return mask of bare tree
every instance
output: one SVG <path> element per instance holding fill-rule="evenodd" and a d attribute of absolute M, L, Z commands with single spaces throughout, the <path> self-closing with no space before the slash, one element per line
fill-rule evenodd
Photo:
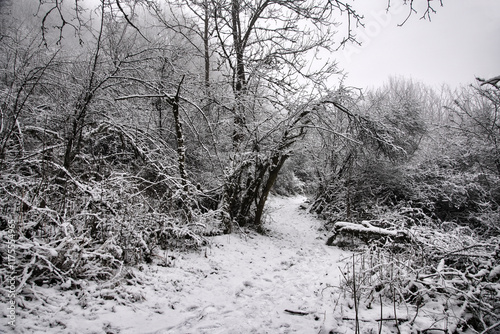
<path fill-rule="evenodd" d="M 154 97 L 172 105 L 181 180 L 190 178 L 185 168 L 189 162 L 185 137 L 182 133 L 180 111 L 185 111 L 184 117 L 200 147 L 225 165 L 225 171 L 220 170 L 222 197 L 222 205 L 229 214 L 228 232 L 234 222 L 250 223 L 260 228 L 263 208 L 269 192 L 295 141 L 303 135 L 308 127 L 310 109 L 307 104 L 317 105 L 328 94 L 325 84 L 327 79 L 338 72 L 333 61 L 319 61 L 321 52 L 332 52 L 345 43 L 354 41 L 350 26 L 360 24 L 361 18 L 352 8 L 348 1 L 293 1 L 270 0 L 244 2 L 237 0 L 174 1 L 163 4 L 156 1 L 132 1 L 110 0 L 102 3 L 103 6 L 118 13 L 121 20 L 152 46 L 158 41 L 150 37 L 141 25 L 134 9 L 137 3 L 152 9 L 165 32 L 192 46 L 200 62 L 187 62 L 194 67 L 186 71 L 186 66 L 172 77 L 179 79 L 186 73 L 185 81 L 172 79 L 167 85 L 161 79 L 155 88 L 149 81 L 134 75 L 128 78 L 111 73 L 110 78 L 137 83 L 144 86 L 132 95 Z M 79 34 L 86 23 L 83 19 L 84 8 L 78 2 L 72 11 L 65 10 L 59 1 L 41 4 L 39 14 L 42 18 L 42 29 L 47 28 L 46 21 L 51 18 L 61 24 L 57 26 L 61 39 L 63 30 L 70 27 Z M 70 166 L 77 152 L 81 126 L 80 121 L 86 118 L 88 101 L 95 96 L 94 91 L 109 79 L 93 77 L 97 67 L 90 72 L 91 76 L 78 105 L 65 154 L 65 165 Z M 164 128 L 162 103 L 158 103 L 156 109 L 160 131 Z M 335 107 L 348 115 L 341 102 L 335 101 Z M 201 132 L 211 141 L 210 149 L 205 144 Z M 197 83 L 194 78 L 197 70 L 203 79 Z M 339 30 L 345 33 L 339 38 L 334 36 Z M 362 119 L 351 115 L 346 117 L 362 121 Z M 389 143 L 383 138 L 377 138 L 378 142 Z M 98 64 L 98 52 L 92 64 Z M 193 121 L 200 115 L 203 122 Z M 212 85 L 215 79 L 219 85 Z M 339 28 L 340 22 L 346 25 Z"/>
<path fill-rule="evenodd" d="M 500 175 L 500 89 L 497 85 L 499 80 L 497 76 L 488 80 L 482 80 L 478 79 L 479 85 L 471 86 L 458 92 L 451 105 L 447 107 L 451 114 L 451 128 L 459 132 L 465 142 L 465 146 L 471 150 L 470 156 L 472 159 L 471 163 L 477 163 L 480 167 L 493 171 Z"/>

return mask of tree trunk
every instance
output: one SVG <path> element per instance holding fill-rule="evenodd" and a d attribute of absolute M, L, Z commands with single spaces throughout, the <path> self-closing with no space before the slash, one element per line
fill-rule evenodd
<path fill-rule="evenodd" d="M 234 76 L 233 89 L 235 97 L 235 106 L 233 111 L 234 115 L 233 122 L 234 126 L 232 139 L 235 152 L 244 139 L 244 129 L 246 121 L 245 116 L 245 108 L 243 102 L 243 98 L 246 92 L 246 80 L 244 58 L 244 44 L 242 38 L 241 26 L 239 17 L 240 7 L 240 0 L 232 0 L 232 30 L 233 40 L 236 57 L 236 66 Z"/>
<path fill-rule="evenodd" d="M 204 29 L 203 35 L 204 49 L 204 72 L 205 87 L 207 96 L 208 96 L 210 85 L 210 65 L 209 42 L 209 7 L 208 0 L 204 0 Z"/>
<path fill-rule="evenodd" d="M 64 158 L 63 166 L 69 171 L 74 160 L 79 151 L 81 145 L 83 128 L 84 128 L 85 124 L 88 107 L 93 97 L 93 93 L 91 91 L 91 87 L 93 83 L 92 76 L 89 85 L 88 90 L 81 99 L 80 97 L 75 107 L 76 111 L 72 122 L 72 126 L 70 134 L 67 140 Z"/>
<path fill-rule="evenodd" d="M 279 156 L 275 156 L 272 160 L 273 164 L 269 169 L 269 175 L 265 185 L 259 198 L 257 203 L 256 212 L 254 220 L 254 223 L 258 230 L 262 231 L 262 218 L 264 210 L 265 205 L 269 194 L 272 188 L 276 181 L 280 171 L 286 160 L 288 159 L 289 155 L 285 154 Z"/>
<path fill-rule="evenodd" d="M 187 192 L 187 174 L 185 164 L 185 155 L 186 151 L 184 143 L 184 139 L 182 126 L 182 122 L 180 119 L 179 110 L 180 90 L 185 76 L 183 76 L 177 88 L 177 91 L 175 96 L 170 102 L 172 106 L 172 111 L 174 119 L 175 124 L 176 138 L 177 142 L 178 164 L 179 171 L 181 179 L 181 184 Z"/>

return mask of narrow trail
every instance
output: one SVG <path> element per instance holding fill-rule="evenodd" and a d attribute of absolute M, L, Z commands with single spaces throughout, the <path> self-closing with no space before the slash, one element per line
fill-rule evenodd
<path fill-rule="evenodd" d="M 337 249 L 325 246 L 325 241 L 319 237 L 318 228 L 321 223 L 298 208 L 305 198 L 295 198 L 271 198 L 269 205 L 269 216 L 271 223 L 266 226 L 270 229 L 268 236 L 261 236 L 256 234 L 224 236 L 214 238 L 212 247 L 207 252 L 206 261 L 210 268 L 202 268 L 197 282 L 185 283 L 185 288 L 175 297 L 180 301 L 176 308 L 185 310 L 185 318 L 174 325 L 151 333 L 318 333 L 328 313 L 332 312 L 334 307 L 328 286 L 336 286 L 339 282 L 337 265 L 341 254 Z M 292 314 L 284 310 L 307 313 L 306 315 Z"/>
<path fill-rule="evenodd" d="M 101 284 L 89 282 L 79 291 L 66 290 L 55 287 L 40 287 L 29 313 L 20 317 L 16 333 L 113 334 L 210 334 L 285 333 L 317 334 L 321 332 L 325 321 L 332 320 L 335 305 L 334 290 L 331 286 L 339 286 L 339 259 L 342 253 L 339 249 L 325 246 L 325 240 L 319 237 L 318 228 L 322 223 L 298 208 L 305 198 L 271 198 L 267 214 L 269 234 L 265 236 L 251 232 L 213 237 L 208 247 L 201 252 L 166 252 L 157 264 L 139 266 L 125 269 L 131 278 L 129 284 L 108 282 Z M 304 313 L 292 314 L 284 310 Z"/>
<path fill-rule="evenodd" d="M 250 231 L 210 238 L 210 245 L 199 251 L 166 251 L 152 264 L 124 268 L 118 279 L 107 282 L 82 282 L 82 288 L 76 290 L 55 286 L 38 286 L 28 308 L 19 304 L 19 318 L 15 333 L 114 334 L 244 334 L 253 333 L 348 334 L 354 332 L 356 312 L 349 293 L 336 287 L 345 286 L 339 268 L 345 272 L 351 263 L 352 253 L 324 245 L 326 236 L 317 231 L 323 223 L 299 208 L 305 198 L 271 198 L 267 212 L 266 236 Z M 444 328 L 450 324 L 449 319 L 460 319 L 446 316 L 447 309 L 458 314 L 462 305 L 449 309 L 449 298 L 430 300 L 425 309 L 420 310 L 415 306 L 404 303 L 396 307 L 390 303 L 374 307 L 369 300 L 364 300 L 358 311 L 362 333 L 377 333 L 381 328 L 383 333 L 414 333 L 413 328 Z M 405 321 L 396 328 L 396 319 L 413 319 L 416 323 Z"/>

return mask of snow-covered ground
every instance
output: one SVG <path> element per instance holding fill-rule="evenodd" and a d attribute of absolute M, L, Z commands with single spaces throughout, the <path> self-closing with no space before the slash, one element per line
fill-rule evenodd
<path fill-rule="evenodd" d="M 129 284 L 86 285 L 81 291 L 67 290 L 56 287 L 37 288 L 37 298 L 30 302 L 26 310 L 19 306 L 16 332 L 21 333 L 261 333 L 318 333 L 332 314 L 334 303 L 331 295 L 334 289 L 327 287 L 339 284 L 338 263 L 342 253 L 339 249 L 327 246 L 317 231 L 321 223 L 299 208 L 305 198 L 272 198 L 269 203 L 267 228 L 271 231 L 265 236 L 251 232 L 213 237 L 209 246 L 199 252 L 180 252 L 164 253 L 165 258 L 158 261 L 169 266 L 145 265 L 130 270 Z M 285 310 L 304 313 L 298 314 L 290 313 Z"/>
<path fill-rule="evenodd" d="M 38 287 L 32 291 L 36 296 L 23 307 L 18 305 L 16 333 L 100 333 L 113 334 L 228 333 L 354 333 L 355 313 L 350 294 L 339 288 L 343 283 L 340 268 L 344 270 L 353 254 L 325 244 L 326 236 L 318 232 L 321 222 L 298 207 L 306 200 L 302 197 L 286 198 L 272 197 L 269 202 L 266 228 L 270 231 L 266 236 L 247 231 L 210 238 L 210 245 L 195 252 L 166 252 L 151 265 L 141 265 L 122 274 L 127 279 L 103 284 L 86 283 L 78 290 L 67 290 L 62 287 Z M 380 308 L 360 306 L 361 333 L 378 333 Z M 382 333 L 396 332 L 393 320 L 385 323 Z M 408 307 L 398 312 L 400 317 L 411 318 Z M 391 307 L 384 311 L 384 318 L 394 317 Z M 7 316 L 3 309 L 3 320 Z"/>

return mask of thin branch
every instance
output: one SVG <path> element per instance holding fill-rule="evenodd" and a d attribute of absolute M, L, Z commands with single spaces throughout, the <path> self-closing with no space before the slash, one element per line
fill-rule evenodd
<path fill-rule="evenodd" d="M 124 16 L 124 17 L 128 24 L 134 28 L 147 42 L 150 42 L 142 33 L 139 28 L 132 23 L 127 14 L 124 10 L 120 3 L 120 0 L 115 0 L 118 7 L 120 11 Z"/>
<path fill-rule="evenodd" d="M 498 322 L 496 323 L 491 326 L 487 328 L 479 334 L 486 334 L 490 332 L 492 330 L 498 327 L 500 327 L 500 322 Z"/>
<path fill-rule="evenodd" d="M 118 101 L 130 99 L 145 98 L 169 98 L 168 95 L 164 94 L 143 94 L 145 95 L 137 94 L 132 94 L 134 95 L 129 95 L 117 97 L 113 100 Z"/>

